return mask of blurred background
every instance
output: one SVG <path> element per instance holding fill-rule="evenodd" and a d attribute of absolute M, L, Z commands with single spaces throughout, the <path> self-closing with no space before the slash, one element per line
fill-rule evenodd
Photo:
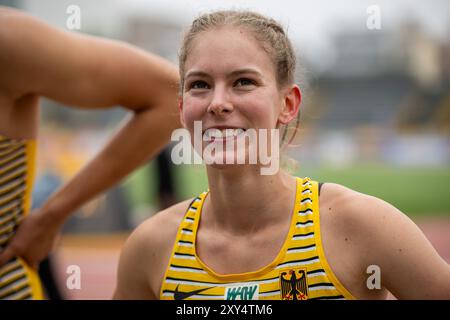
<path fill-rule="evenodd" d="M 450 3 L 446 0 L 404 0 L 390 1 L 342 0 L 339 4 L 323 0 L 307 1 L 151 0 L 99 0 L 95 1 L 0 0 L 0 5 L 14 6 L 40 18 L 55 26 L 67 30 L 68 7 L 77 5 L 81 15 L 81 29 L 72 31 L 122 40 L 163 56 L 176 63 L 179 45 L 183 32 L 197 15 L 216 9 L 250 9 L 273 17 L 285 26 L 297 52 L 299 62 L 297 80 L 303 90 L 302 125 L 294 146 L 288 150 L 289 156 L 299 163 L 294 173 L 324 182 L 335 182 L 388 201 L 411 217 L 421 228 L 442 256 L 450 263 Z M 115 283 L 115 275 L 120 247 L 133 228 L 156 212 L 174 203 L 196 195 L 208 187 L 203 166 L 176 166 L 171 162 L 169 146 L 158 158 L 135 172 L 121 184 L 77 212 L 66 224 L 59 246 L 52 259 L 56 283 L 62 297 L 68 299 L 107 299 L 111 297 Z M 35 207 L 44 201 L 53 190 L 70 177 L 98 151 L 126 115 L 122 108 L 99 111 L 79 111 L 43 98 L 39 150 L 39 166 L 34 195 Z M 70 264 L 81 267 L 81 289 L 67 289 L 67 268 Z"/>

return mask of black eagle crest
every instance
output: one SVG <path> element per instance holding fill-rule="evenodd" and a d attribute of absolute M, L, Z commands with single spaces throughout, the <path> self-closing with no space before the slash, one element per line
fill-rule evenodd
<path fill-rule="evenodd" d="M 280 282 L 281 294 L 282 300 L 306 300 L 308 297 L 308 288 L 306 279 L 307 275 L 306 270 L 291 270 L 293 269 L 280 273 Z"/>

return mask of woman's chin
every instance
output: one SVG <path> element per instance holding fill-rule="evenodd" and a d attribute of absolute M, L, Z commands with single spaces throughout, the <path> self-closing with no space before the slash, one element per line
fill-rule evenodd
<path fill-rule="evenodd" d="M 242 161 L 238 161 L 238 155 L 234 152 L 218 152 L 213 155 L 204 155 L 203 160 L 206 165 L 213 168 L 218 169 L 225 169 L 242 168 L 243 164 L 247 163 L 245 157 Z"/>

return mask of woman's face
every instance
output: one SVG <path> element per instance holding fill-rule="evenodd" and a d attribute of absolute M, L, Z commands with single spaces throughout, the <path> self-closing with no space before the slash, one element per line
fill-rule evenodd
<path fill-rule="evenodd" d="M 203 148 L 210 143 L 224 143 L 226 139 L 239 139 L 239 135 L 243 130 L 254 129 L 275 129 L 280 122 L 286 123 L 286 115 L 282 111 L 286 103 L 285 90 L 279 90 L 277 85 L 275 67 L 270 57 L 263 49 L 250 32 L 243 28 L 235 27 L 225 27 L 218 29 L 210 30 L 199 34 L 193 41 L 185 63 L 183 96 L 180 105 L 181 121 L 194 138 L 194 121 L 202 121 Z M 213 128 L 223 131 L 222 138 L 212 130 L 206 131 Z"/>

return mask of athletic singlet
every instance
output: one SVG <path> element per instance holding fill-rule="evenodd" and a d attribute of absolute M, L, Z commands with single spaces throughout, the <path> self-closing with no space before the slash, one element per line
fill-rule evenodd
<path fill-rule="evenodd" d="M 0 250 L 4 249 L 14 235 L 22 219 L 29 212 L 31 205 L 31 197 L 34 175 L 36 144 L 35 140 L 28 140 L 10 139 L 0 135 Z M 35 270 L 31 269 L 21 258 L 15 257 L 3 266 L 0 266 L 0 299 L 16 300 L 23 299 L 42 299 L 42 291 L 39 279 Z"/>
<path fill-rule="evenodd" d="M 295 300 L 318 299 L 354 299 L 335 276 L 329 266 L 325 257 L 321 241 L 318 196 L 318 183 L 307 178 L 297 178 L 296 198 L 289 231 L 283 246 L 275 259 L 268 265 L 256 271 L 238 274 L 217 274 L 202 262 L 196 253 L 196 236 L 203 204 L 208 192 L 204 192 L 192 202 L 179 227 L 169 263 L 162 284 L 160 292 L 160 299 L 177 300 L 187 299 L 248 300 Z"/>

